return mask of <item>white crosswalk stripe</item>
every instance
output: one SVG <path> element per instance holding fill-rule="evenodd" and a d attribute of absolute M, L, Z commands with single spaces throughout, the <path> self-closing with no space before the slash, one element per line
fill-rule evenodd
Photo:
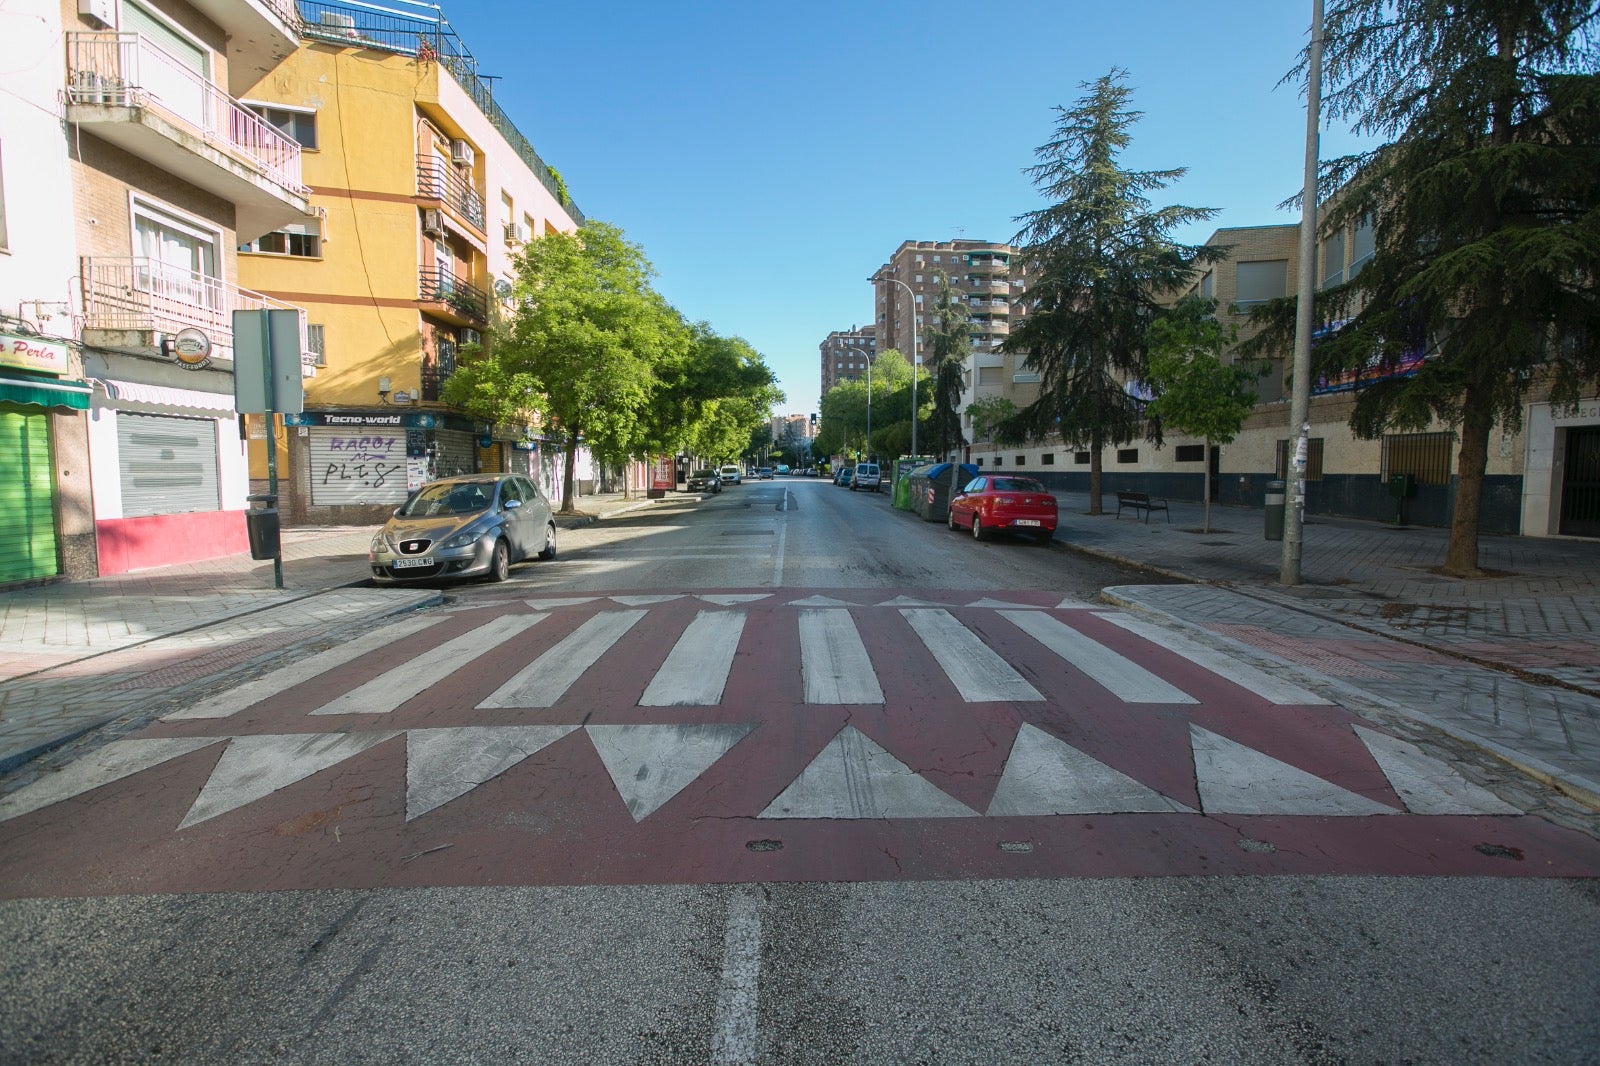
<path fill-rule="evenodd" d="M 799 627 L 805 702 L 813 704 L 883 704 L 884 697 L 861 637 L 848 611 L 836 609 L 805 609 L 800 614 Z"/>
<path fill-rule="evenodd" d="M 964 699 L 969 702 L 1037 701 L 1044 698 L 1001 657 L 947 611 L 935 609 L 904 609 L 900 611 Z"/>
<path fill-rule="evenodd" d="M 1002 610 L 997 613 L 1037 640 L 1045 647 L 1128 703 L 1195 704 L 1197 700 L 1107 647 L 1043 612 Z"/>
<path fill-rule="evenodd" d="M 518 707 L 551 708 L 582 675 L 648 612 L 641 610 L 603 612 L 592 617 L 477 705 L 479 709 L 513 708 Z"/>
<path fill-rule="evenodd" d="M 640 701 L 642 707 L 715 705 L 720 702 L 747 616 L 743 611 L 701 611 L 686 629 L 661 668 L 655 675 Z"/>

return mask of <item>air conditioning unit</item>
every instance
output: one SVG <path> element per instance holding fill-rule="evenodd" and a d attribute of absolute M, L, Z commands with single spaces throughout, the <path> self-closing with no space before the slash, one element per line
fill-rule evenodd
<path fill-rule="evenodd" d="M 319 25 L 325 29 L 332 31 L 335 35 L 355 40 L 359 35 L 356 29 L 354 16 L 350 14 L 327 11 L 319 12 Z"/>
<path fill-rule="evenodd" d="M 459 336 L 460 344 L 464 346 L 471 344 L 481 345 L 482 341 L 482 336 L 480 331 L 470 328 L 462 328 L 459 332 Z"/>
<path fill-rule="evenodd" d="M 519 222 L 507 222 L 504 227 L 504 237 L 506 245 L 513 245 L 525 242 L 529 239 L 527 227 Z"/>
<path fill-rule="evenodd" d="M 444 232 L 444 225 L 443 214 L 439 209 L 427 208 L 422 211 L 422 227 L 424 234 L 433 237 L 441 237 Z"/>
<path fill-rule="evenodd" d="M 453 162 L 471 166 L 475 159 L 475 153 L 473 147 L 466 140 L 456 139 L 451 141 L 451 157 Z"/>

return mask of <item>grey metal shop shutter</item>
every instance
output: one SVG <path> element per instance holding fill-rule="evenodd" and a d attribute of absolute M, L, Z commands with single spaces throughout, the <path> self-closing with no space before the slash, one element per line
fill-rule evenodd
<path fill-rule="evenodd" d="M 212 419 L 188 418 L 117 412 L 117 424 L 123 509 L 124 517 L 134 517 L 220 510 L 220 487 L 216 421 Z"/>
<path fill-rule="evenodd" d="M 398 505 L 407 498 L 406 444 L 408 435 L 402 427 L 311 427 L 308 436 L 312 504 L 318 506 L 355 505 Z"/>

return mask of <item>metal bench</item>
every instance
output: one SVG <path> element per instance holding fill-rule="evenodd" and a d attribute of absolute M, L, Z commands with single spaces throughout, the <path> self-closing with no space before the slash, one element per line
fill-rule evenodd
<path fill-rule="evenodd" d="M 1117 500 L 1117 511 L 1116 518 L 1120 519 L 1120 515 L 1125 507 L 1137 513 L 1143 511 L 1146 524 L 1152 511 L 1159 510 L 1165 513 L 1170 525 L 1170 511 L 1166 500 L 1154 499 L 1144 492 L 1118 490 L 1116 494 Z"/>

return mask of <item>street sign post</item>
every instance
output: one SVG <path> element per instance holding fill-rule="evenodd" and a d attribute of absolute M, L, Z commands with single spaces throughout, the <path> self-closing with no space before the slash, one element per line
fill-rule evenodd
<path fill-rule="evenodd" d="M 288 309 L 236 310 L 232 313 L 235 407 L 238 412 L 262 414 L 265 423 L 268 487 L 255 521 L 276 527 L 278 494 L 276 413 L 297 414 L 303 412 L 304 397 L 300 350 L 300 311 Z M 269 545 L 274 566 L 274 588 L 283 589 L 281 542 L 274 534 Z"/>

